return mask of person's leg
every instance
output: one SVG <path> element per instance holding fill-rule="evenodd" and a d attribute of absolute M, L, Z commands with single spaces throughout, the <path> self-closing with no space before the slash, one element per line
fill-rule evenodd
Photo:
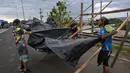
<path fill-rule="evenodd" d="M 24 68 L 23 62 L 22 60 L 20 66 L 21 70 L 25 69 Z"/>
<path fill-rule="evenodd" d="M 109 73 L 109 67 L 107 66 L 103 66 L 103 73 Z"/>
<path fill-rule="evenodd" d="M 27 68 L 27 66 L 28 62 L 23 62 L 24 67 L 24 71 L 27 71 L 28 66 Z"/>
<path fill-rule="evenodd" d="M 105 58 L 103 62 L 103 73 L 109 73 L 110 72 L 109 67 L 109 60 L 111 52 L 107 51 L 106 53 L 105 51 Z"/>
<path fill-rule="evenodd" d="M 98 55 L 97 62 L 99 67 L 103 62 L 104 54 L 104 52 L 102 51 L 100 51 Z"/>
<path fill-rule="evenodd" d="M 22 58 L 22 56 L 20 56 L 20 62 L 18 68 L 20 72 L 22 72 L 24 68 Z"/>
<path fill-rule="evenodd" d="M 24 71 L 27 71 L 28 67 L 27 68 L 28 62 L 29 58 L 28 60 L 28 55 L 23 55 L 23 59 L 22 62 L 23 60 Z"/>

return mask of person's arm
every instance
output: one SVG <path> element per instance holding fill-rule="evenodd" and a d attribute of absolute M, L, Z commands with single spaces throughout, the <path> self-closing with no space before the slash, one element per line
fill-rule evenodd
<path fill-rule="evenodd" d="M 33 34 L 31 33 L 33 32 L 24 30 L 24 34 L 30 34 L 28 35 Z"/>
<path fill-rule="evenodd" d="M 33 33 L 30 31 L 26 31 L 25 34 L 29 34 L 29 35 Z"/>
<path fill-rule="evenodd" d="M 100 38 L 104 39 L 109 38 L 107 37 L 112 36 L 116 34 L 117 32 L 118 31 L 114 30 L 113 29 L 110 25 L 106 25 L 105 27 L 107 32 L 110 32 L 107 34 L 102 35 L 102 37 Z"/>
<path fill-rule="evenodd" d="M 105 39 L 109 37 L 110 36 L 112 36 L 116 34 L 118 32 L 116 30 L 112 30 L 114 31 L 107 33 L 109 34 L 102 35 L 102 39 Z"/>

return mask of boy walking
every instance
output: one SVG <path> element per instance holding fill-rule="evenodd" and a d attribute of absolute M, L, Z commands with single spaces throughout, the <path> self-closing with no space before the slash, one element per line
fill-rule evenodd
<path fill-rule="evenodd" d="M 24 73 L 28 73 L 28 69 L 27 66 L 29 58 L 28 55 L 28 51 L 26 45 L 25 37 L 24 34 L 31 34 L 31 32 L 28 32 L 24 30 L 21 26 L 21 23 L 19 19 L 15 19 L 13 22 L 13 24 L 15 27 L 13 31 L 16 44 L 16 47 L 20 58 L 21 64 L 20 62 L 19 70 Z"/>

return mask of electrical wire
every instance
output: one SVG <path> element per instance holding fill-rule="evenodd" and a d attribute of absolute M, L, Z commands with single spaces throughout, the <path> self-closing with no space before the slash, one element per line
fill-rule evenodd
<path fill-rule="evenodd" d="M 72 4 L 72 3 L 76 1 L 77 0 L 75 0 L 71 1 L 71 2 L 66 5 L 68 6 Z"/>

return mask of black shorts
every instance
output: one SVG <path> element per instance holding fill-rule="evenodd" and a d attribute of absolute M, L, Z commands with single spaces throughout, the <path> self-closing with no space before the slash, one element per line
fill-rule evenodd
<path fill-rule="evenodd" d="M 99 67 L 103 62 L 104 67 L 105 66 L 109 66 L 109 59 L 112 52 L 113 51 L 102 51 L 102 49 L 99 53 L 97 62 L 98 64 Z"/>

